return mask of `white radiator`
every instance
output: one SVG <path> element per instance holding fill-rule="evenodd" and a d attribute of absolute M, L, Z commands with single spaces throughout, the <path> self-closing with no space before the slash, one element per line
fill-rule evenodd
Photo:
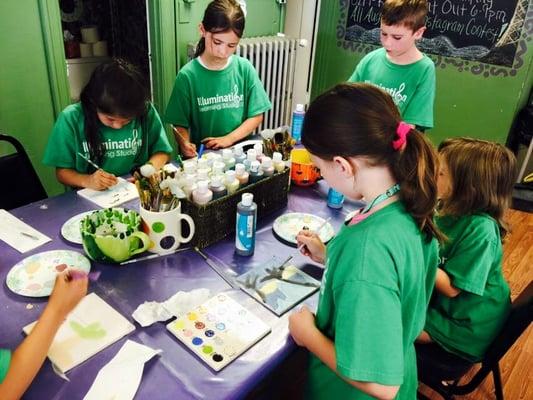
<path fill-rule="evenodd" d="M 264 114 L 264 119 L 257 132 L 267 128 L 271 129 L 286 125 L 290 125 L 291 121 L 295 64 L 297 44 L 297 39 L 274 36 L 244 38 L 240 40 L 236 53 L 250 61 L 254 66 L 262 82 L 272 104 L 272 109 Z M 188 55 L 190 59 L 194 53 L 194 44 L 188 44 Z"/>

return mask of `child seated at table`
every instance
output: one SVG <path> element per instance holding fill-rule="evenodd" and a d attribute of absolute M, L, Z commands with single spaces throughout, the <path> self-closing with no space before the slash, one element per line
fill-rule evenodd
<path fill-rule="evenodd" d="M 0 349 L 0 399 L 4 400 L 19 399 L 30 385 L 45 360 L 49 348 L 57 331 L 65 318 L 86 294 L 88 283 L 87 275 L 77 274 L 73 276 L 70 272 L 66 271 L 57 275 L 54 288 L 47 304 L 37 323 L 32 331 L 13 353 L 6 349 Z"/>
<path fill-rule="evenodd" d="M 117 183 L 117 176 L 127 174 L 134 168 L 150 162 L 158 169 L 166 163 L 172 150 L 158 114 L 153 105 L 149 102 L 150 96 L 142 75 L 134 66 L 120 59 L 115 59 L 97 67 L 81 93 L 79 103 L 70 105 L 61 112 L 51 133 L 44 155 L 44 164 L 56 167 L 56 176 L 59 182 L 69 186 L 103 190 Z"/>
<path fill-rule="evenodd" d="M 502 272 L 502 238 L 508 230 L 503 216 L 509 206 L 516 173 L 516 160 L 510 150 L 499 144 L 481 140 L 462 138 L 445 140 L 439 147 L 440 164 L 438 182 L 440 205 L 436 222 L 448 239 L 441 248 L 434 295 L 431 300 L 424 331 L 418 340 L 422 342 L 435 342 L 447 351 L 473 362 L 479 361 L 504 324 L 510 311 L 510 290 Z"/>
<path fill-rule="evenodd" d="M 304 121 L 302 143 L 311 154 L 312 159 L 329 185 L 349 198 L 368 200 L 368 205 L 346 225 L 326 247 L 315 232 L 301 231 L 297 238 L 304 254 L 325 265 L 316 317 L 305 307 L 289 316 L 289 330 L 296 343 L 312 352 L 307 389 L 308 397 L 324 399 L 366 399 L 370 396 L 389 399 L 416 399 L 417 379 L 414 341 L 423 328 L 430 294 L 434 284 L 438 253 L 437 239 L 442 237 L 432 220 L 437 199 L 437 155 L 425 136 L 403 121 L 390 95 L 373 85 L 359 83 L 339 85 L 316 98 L 309 108 Z"/>

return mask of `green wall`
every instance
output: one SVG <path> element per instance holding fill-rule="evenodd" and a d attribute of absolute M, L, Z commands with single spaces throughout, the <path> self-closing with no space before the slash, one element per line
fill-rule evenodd
<path fill-rule="evenodd" d="M 446 59 L 431 56 L 437 65 L 436 70 L 437 87 L 435 106 L 435 127 L 427 133 L 436 145 L 446 137 L 457 136 L 469 136 L 501 142 L 505 142 L 515 115 L 526 102 L 533 82 L 532 64 L 533 60 L 533 43 L 529 41 L 529 47 L 523 57 L 523 65 L 516 69 L 516 75 L 486 77 L 482 74 L 476 75 L 469 70 L 476 63 L 472 62 L 459 66 L 463 61 L 459 59 Z M 348 78 L 361 58 L 369 51 L 376 48 L 368 45 L 354 43 L 358 48 L 354 50 L 344 48 L 346 42 L 337 39 L 337 34 L 342 32 L 337 28 L 342 25 L 338 0 L 322 1 L 312 92 L 314 98 L 323 91 Z M 490 72 L 488 65 L 482 65 L 484 72 Z M 504 69 L 509 73 L 511 68 Z"/>
<path fill-rule="evenodd" d="M 65 106 L 68 94 L 65 86 L 66 72 L 62 47 L 58 0 L 34 0 L 30 1 L 2 0 L 0 4 L 0 52 L 2 59 L 0 70 L 0 130 L 18 138 L 26 149 L 49 195 L 57 195 L 65 189 L 56 180 L 53 168 L 46 167 L 41 163 L 48 136 L 54 123 L 57 112 Z M 151 55 L 153 66 L 155 101 L 161 110 L 170 94 L 176 72 L 186 60 L 186 43 L 198 41 L 198 26 L 208 0 L 198 0 L 188 3 L 183 0 L 150 1 L 148 5 L 150 16 Z M 278 32 L 280 23 L 280 6 L 273 0 L 248 0 L 248 13 L 246 24 L 245 36 L 271 35 Z M 0 155 L 11 151 L 10 147 L 0 145 Z M 53 26 L 44 21 L 50 21 Z"/>

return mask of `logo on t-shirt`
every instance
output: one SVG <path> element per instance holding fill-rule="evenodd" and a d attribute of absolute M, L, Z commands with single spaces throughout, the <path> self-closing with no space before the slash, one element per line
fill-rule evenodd
<path fill-rule="evenodd" d="M 138 129 L 133 128 L 131 137 L 121 140 L 116 140 L 108 139 L 102 143 L 105 149 L 105 157 L 109 158 L 124 157 L 132 156 L 137 154 L 138 150 L 142 145 L 142 138 L 140 138 L 138 133 Z M 83 141 L 82 143 L 83 149 L 86 154 L 89 154 L 89 150 L 87 142 Z"/>
<path fill-rule="evenodd" d="M 208 111 L 219 110 L 230 108 L 241 108 L 243 105 L 244 95 L 238 93 L 238 87 L 239 86 L 235 85 L 232 92 L 222 95 L 218 95 L 210 97 L 205 97 L 201 96 L 197 97 L 197 100 L 200 112 L 204 112 Z"/>
<path fill-rule="evenodd" d="M 407 95 L 403 93 L 405 89 L 406 85 L 405 82 L 401 83 L 399 87 L 397 88 L 389 88 L 379 83 L 375 83 L 368 80 L 364 82 L 367 83 L 372 84 L 379 87 L 384 90 L 391 95 L 392 98 L 396 105 L 400 106 L 407 101 Z"/>

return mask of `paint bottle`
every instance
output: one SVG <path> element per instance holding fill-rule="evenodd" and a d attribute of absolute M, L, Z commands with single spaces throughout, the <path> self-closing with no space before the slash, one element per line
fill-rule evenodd
<path fill-rule="evenodd" d="M 259 162 L 261 162 L 263 157 L 264 157 L 263 151 L 263 147 L 262 143 L 256 143 L 253 148 L 256 152 L 256 157 Z"/>
<path fill-rule="evenodd" d="M 220 176 L 220 175 L 224 176 L 224 174 L 225 164 L 221 161 L 215 161 L 213 164 L 211 174 L 211 178 L 212 178 L 216 176 Z"/>
<path fill-rule="evenodd" d="M 257 205 L 253 201 L 253 194 L 249 193 L 243 193 L 241 202 L 239 202 L 237 206 L 236 227 L 236 236 L 235 245 L 237 254 L 243 256 L 250 256 L 254 253 L 255 243 L 255 237 L 257 213 Z"/>
<path fill-rule="evenodd" d="M 264 178 L 264 174 L 260 167 L 260 162 L 256 160 L 251 162 L 249 174 L 250 183 L 254 183 Z"/>
<path fill-rule="evenodd" d="M 299 144 L 301 140 L 301 134 L 305 113 L 304 104 L 296 104 L 295 110 L 293 111 L 292 122 L 291 137 Z"/>
<path fill-rule="evenodd" d="M 197 166 L 196 162 L 191 162 L 190 160 L 186 160 L 183 164 L 183 169 L 185 174 L 187 175 L 191 175 L 196 173 L 196 170 Z"/>
<path fill-rule="evenodd" d="M 208 188 L 209 182 L 205 180 L 202 180 L 197 182 L 197 187 L 192 193 L 192 201 L 199 205 L 203 205 L 207 203 L 212 200 L 213 196 L 213 192 Z"/>
<path fill-rule="evenodd" d="M 285 163 L 282 159 L 282 154 L 278 152 L 274 152 L 273 155 L 272 162 L 273 160 L 273 165 L 276 171 L 279 173 L 283 172 L 285 169 Z"/>
<path fill-rule="evenodd" d="M 261 165 L 261 169 L 266 177 L 270 177 L 274 174 L 275 170 L 274 166 L 272 164 L 272 160 L 269 156 L 265 156 L 262 158 Z"/>
<path fill-rule="evenodd" d="M 245 169 L 245 168 L 244 164 L 237 163 L 235 167 L 236 178 L 237 178 L 239 182 L 241 187 L 245 186 L 248 184 L 249 180 L 249 174 Z"/>
<path fill-rule="evenodd" d="M 200 158 L 197 162 L 197 169 L 210 169 L 209 164 L 207 158 Z"/>
<path fill-rule="evenodd" d="M 235 158 L 231 149 L 223 149 L 222 152 L 222 161 L 224 162 L 225 166 L 225 171 L 229 170 L 234 169 L 236 162 Z"/>
<path fill-rule="evenodd" d="M 196 179 L 195 175 L 186 175 L 184 187 L 183 185 L 182 189 L 185 193 L 186 194 L 188 199 L 191 199 L 193 191 L 197 189 Z"/>
<path fill-rule="evenodd" d="M 236 171 L 232 170 L 229 170 L 225 172 L 225 186 L 229 195 L 233 194 L 234 193 L 239 189 L 240 185 L 240 183 L 236 176 Z"/>
<path fill-rule="evenodd" d="M 236 163 L 243 163 L 246 158 L 246 154 L 244 154 L 242 146 L 236 146 L 234 149 L 234 155 Z"/>
<path fill-rule="evenodd" d="M 209 180 L 210 170 L 209 168 L 199 168 L 201 169 L 197 169 L 197 179 L 198 181 L 205 180 Z"/>
<path fill-rule="evenodd" d="M 209 188 L 212 192 L 213 193 L 212 198 L 214 200 L 222 197 L 226 195 L 227 195 L 228 192 L 223 182 L 224 175 L 216 175 L 212 177 L 211 182 Z"/>
<path fill-rule="evenodd" d="M 251 162 L 256 161 L 257 159 L 257 155 L 255 149 L 249 149 L 247 152 L 247 157 L 245 161 L 243 163 L 245 167 L 246 171 L 249 171 Z"/>
<path fill-rule="evenodd" d="M 327 206 L 331 208 L 338 209 L 342 208 L 343 207 L 344 199 L 344 195 L 341 193 L 337 191 L 332 188 L 330 188 L 328 192 L 327 201 Z"/>

